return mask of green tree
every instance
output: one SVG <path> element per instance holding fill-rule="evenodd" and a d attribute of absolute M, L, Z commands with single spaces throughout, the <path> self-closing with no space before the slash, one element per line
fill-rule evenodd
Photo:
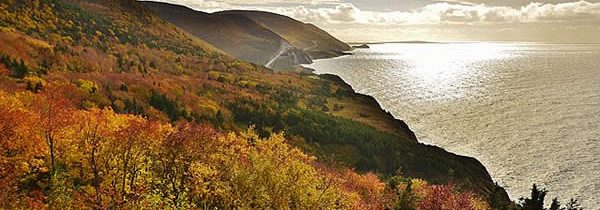
<path fill-rule="evenodd" d="M 558 198 L 554 198 L 552 201 L 551 205 L 549 209 L 550 210 L 561 210 L 560 205 L 560 201 L 559 203 Z"/>
<path fill-rule="evenodd" d="M 487 201 L 491 208 L 495 210 L 505 210 L 514 209 L 515 205 L 515 204 L 508 199 L 508 195 L 504 189 L 496 183 L 495 182 L 495 186 L 493 190 L 488 196 Z"/>
<path fill-rule="evenodd" d="M 569 202 L 566 204 L 565 209 L 566 210 L 582 210 L 581 206 L 580 205 L 576 199 L 571 198 Z"/>
<path fill-rule="evenodd" d="M 404 178 L 400 176 L 395 176 L 388 181 L 388 186 L 394 190 L 398 199 L 396 201 L 394 204 L 393 209 L 398 210 L 415 210 L 416 203 L 418 198 L 413 189 L 412 184 L 412 180 Z"/>
<path fill-rule="evenodd" d="M 520 198 L 520 206 L 522 210 L 544 210 L 544 200 L 546 195 L 548 191 L 544 189 L 539 190 L 536 184 L 534 184 L 531 190 L 531 198 Z"/>
<path fill-rule="evenodd" d="M 29 71 L 28 68 L 22 59 L 17 63 L 15 60 L 14 71 L 13 76 L 17 78 L 23 78 L 27 75 Z"/>

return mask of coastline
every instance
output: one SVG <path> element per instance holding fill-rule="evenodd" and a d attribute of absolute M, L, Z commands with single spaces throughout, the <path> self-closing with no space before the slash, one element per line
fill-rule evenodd
<path fill-rule="evenodd" d="M 473 157 L 460 155 L 450 152 L 445 149 L 435 145 L 429 145 L 419 142 L 416 136 L 407 123 L 400 119 L 395 118 L 390 112 L 382 108 L 379 102 L 372 96 L 364 94 L 358 93 L 354 90 L 352 86 L 345 81 L 338 75 L 325 73 L 323 74 L 317 74 L 314 69 L 303 66 L 301 68 L 309 70 L 304 74 L 315 76 L 323 80 L 333 82 L 350 90 L 352 95 L 385 115 L 385 116 L 397 130 L 404 132 L 409 134 L 411 141 L 424 148 L 428 148 L 436 150 L 441 150 L 460 160 L 462 164 L 473 166 L 479 170 L 472 174 L 471 177 L 466 179 L 467 185 L 471 185 L 471 190 L 477 193 L 488 196 L 494 196 L 503 201 L 512 202 L 508 194 L 504 188 L 497 185 L 491 177 L 488 170 L 480 161 Z M 346 55 L 337 56 L 330 58 L 320 58 L 314 59 L 333 59 L 345 56 Z M 412 172 L 416 174 L 420 172 Z"/>

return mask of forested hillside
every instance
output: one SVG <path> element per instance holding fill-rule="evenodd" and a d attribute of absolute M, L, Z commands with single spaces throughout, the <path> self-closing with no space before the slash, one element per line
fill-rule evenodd
<path fill-rule="evenodd" d="M 161 19 L 142 4 L 130 0 L 5 0 L 0 2 L 0 166 L 0 208 L 98 208 L 224 208 L 365 209 L 404 208 L 433 209 L 441 205 L 451 209 L 483 209 L 509 200 L 503 189 L 495 186 L 484 167 L 475 159 L 451 154 L 439 148 L 418 143 L 406 125 L 382 110 L 372 98 L 357 94 L 337 77 L 278 73 L 264 67 L 231 58 L 206 42 Z"/>

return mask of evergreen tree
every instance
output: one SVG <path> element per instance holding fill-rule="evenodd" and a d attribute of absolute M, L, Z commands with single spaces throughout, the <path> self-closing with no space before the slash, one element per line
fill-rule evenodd
<path fill-rule="evenodd" d="M 48 64 L 47 60 L 44 59 L 40 65 L 40 73 L 43 74 L 47 74 L 49 69 L 50 69 L 50 65 Z"/>
<path fill-rule="evenodd" d="M 551 205 L 549 209 L 550 210 L 561 210 L 560 205 L 560 201 L 559 203 L 558 198 L 554 198 L 552 201 Z"/>
<path fill-rule="evenodd" d="M 547 193 L 547 189 L 541 189 L 541 190 L 536 187 L 538 186 L 534 184 L 531 191 L 531 198 L 520 198 L 521 203 L 520 206 L 522 210 L 544 210 L 544 200 Z"/>
<path fill-rule="evenodd" d="M 14 72 L 14 77 L 19 78 L 24 78 L 27 74 L 28 73 L 28 69 L 23 60 L 21 58 L 20 61 L 17 65 L 15 60 L 16 67 L 15 65 Z"/>
<path fill-rule="evenodd" d="M 576 199 L 571 198 L 569 202 L 567 204 L 565 208 L 565 210 L 582 210 L 581 206 L 580 205 Z"/>
<path fill-rule="evenodd" d="M 513 202 L 508 200 L 508 195 L 504 189 L 496 183 L 495 182 L 495 186 L 492 192 L 488 197 L 487 199 L 488 203 L 492 209 L 497 210 L 507 210 L 512 209 L 514 208 L 514 204 Z"/>

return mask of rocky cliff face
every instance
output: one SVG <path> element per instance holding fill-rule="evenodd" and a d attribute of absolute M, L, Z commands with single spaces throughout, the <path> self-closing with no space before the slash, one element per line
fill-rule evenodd
<path fill-rule="evenodd" d="M 486 168 L 475 158 L 458 155 L 446 151 L 442 148 L 435 146 L 419 143 L 414 133 L 404 121 L 394 118 L 389 112 L 385 111 L 373 97 L 367 95 L 356 93 L 351 86 L 343 81 L 339 76 L 328 74 L 319 75 L 319 77 L 336 85 L 341 87 L 341 91 L 346 91 L 350 98 L 358 104 L 365 104 L 375 109 L 368 113 L 381 113 L 379 118 L 384 119 L 376 123 L 390 125 L 393 129 L 389 131 L 399 136 L 399 140 L 391 144 L 390 147 L 396 147 L 392 150 L 397 154 L 385 154 L 388 156 L 397 156 L 397 160 L 401 161 L 400 171 L 394 171 L 383 169 L 384 173 L 392 174 L 399 172 L 405 176 L 420 178 L 431 181 L 435 183 L 444 183 L 453 182 L 457 184 L 462 188 L 474 191 L 483 195 L 489 195 L 493 194 L 503 201 L 510 201 L 507 193 L 503 188 L 496 186 Z M 403 151 L 409 154 L 402 154 Z"/>

